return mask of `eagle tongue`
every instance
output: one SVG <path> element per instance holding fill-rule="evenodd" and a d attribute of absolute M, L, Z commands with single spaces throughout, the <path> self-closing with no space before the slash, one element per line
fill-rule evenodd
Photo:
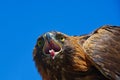
<path fill-rule="evenodd" d="M 52 58 L 54 59 L 55 53 L 56 52 L 52 49 L 50 50 L 49 51 L 49 52 Z"/>

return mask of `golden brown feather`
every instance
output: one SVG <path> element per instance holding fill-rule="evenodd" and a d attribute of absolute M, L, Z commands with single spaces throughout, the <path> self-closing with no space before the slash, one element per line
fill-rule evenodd
<path fill-rule="evenodd" d="M 104 26 L 94 32 L 91 37 L 86 40 L 83 46 L 83 48 L 86 52 L 90 61 L 93 62 L 91 63 L 95 65 L 94 66 L 98 68 L 100 72 L 101 70 L 102 74 L 111 80 L 120 80 L 120 61 L 119 63 L 120 59 L 120 27 L 116 26 L 112 27 L 114 26 Z"/>
<path fill-rule="evenodd" d="M 91 34 L 82 36 L 69 36 L 59 32 L 48 32 L 44 34 L 40 37 L 38 38 L 37 43 L 35 46 L 33 54 L 36 65 L 43 79 L 44 80 L 120 80 L 119 75 L 120 77 L 120 69 L 114 66 L 120 66 L 119 62 L 115 62 L 120 60 L 120 37 L 120 28 L 118 27 L 105 26 L 98 29 Z M 118 56 L 113 58 L 117 58 L 113 60 L 110 57 L 113 55 L 114 56 L 115 53 Z M 114 62 L 113 67 L 110 67 L 113 65 L 108 65 L 113 63 L 111 62 Z M 110 41 L 112 45 L 113 46 L 114 44 L 114 47 L 111 48 Z M 38 42 L 42 42 L 42 44 L 39 44 L 38 46 Z M 102 55 L 106 55 L 106 53 L 108 53 L 107 57 Z M 111 70 L 112 68 L 116 68 L 116 70 Z M 112 71 L 110 72 L 106 72 L 110 70 Z M 103 50 L 108 50 L 108 52 L 105 51 Z M 111 51 L 112 49 L 112 53 L 110 51 Z M 108 64 L 105 63 L 110 63 Z M 106 66 L 101 66 L 104 65 Z M 110 75 L 107 74 L 109 73 Z"/>

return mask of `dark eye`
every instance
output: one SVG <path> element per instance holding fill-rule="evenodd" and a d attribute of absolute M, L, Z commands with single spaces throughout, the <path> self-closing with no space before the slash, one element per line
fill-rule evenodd
<path fill-rule="evenodd" d="M 37 44 L 39 47 L 43 46 L 44 42 L 44 39 L 39 39 L 37 43 Z"/>
<path fill-rule="evenodd" d="M 66 41 L 65 40 L 65 37 L 64 36 L 59 34 L 59 35 L 56 36 L 56 40 L 57 39 L 62 42 Z"/>
<path fill-rule="evenodd" d="M 61 42 L 64 42 L 65 40 L 65 38 L 61 36 L 60 39 Z"/>
<path fill-rule="evenodd" d="M 40 46 L 42 45 L 42 41 L 38 41 L 37 45 L 38 43 L 38 46 Z"/>

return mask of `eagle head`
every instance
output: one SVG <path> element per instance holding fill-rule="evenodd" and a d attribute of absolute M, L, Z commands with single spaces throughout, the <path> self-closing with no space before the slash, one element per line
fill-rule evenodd
<path fill-rule="evenodd" d="M 88 70 L 87 69 L 87 65 L 85 61 L 85 54 L 83 52 L 82 48 L 80 46 L 79 42 L 80 38 L 78 37 L 73 36 L 69 36 L 63 33 L 55 31 L 50 31 L 52 32 L 48 32 L 44 34 L 37 39 L 37 42 L 34 49 L 33 54 L 34 60 L 38 69 L 38 70 L 41 74 L 42 76 L 46 75 L 48 76 L 52 76 L 52 74 L 56 75 L 56 76 L 60 75 L 60 73 L 63 73 L 64 70 L 72 72 L 75 71 L 79 70 L 84 71 Z M 58 75 L 55 74 L 59 73 Z M 58 72 L 59 70 L 60 72 Z"/>
<path fill-rule="evenodd" d="M 38 54 L 41 56 L 45 56 L 43 57 L 51 60 L 53 60 L 58 58 L 62 58 L 62 56 L 61 56 L 64 51 L 66 51 L 66 46 L 69 44 L 67 44 L 69 41 L 69 37 L 66 35 L 62 33 L 54 31 L 50 32 L 48 32 L 44 34 L 38 38 L 37 43 L 34 50 L 37 50 L 36 56 Z M 70 45 L 69 46 L 70 48 Z"/>

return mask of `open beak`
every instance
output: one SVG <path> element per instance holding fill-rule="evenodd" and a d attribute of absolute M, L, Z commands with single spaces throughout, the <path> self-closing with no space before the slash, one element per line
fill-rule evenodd
<path fill-rule="evenodd" d="M 43 52 L 48 55 L 49 55 L 49 53 L 52 58 L 53 59 L 54 59 L 56 55 L 60 52 L 62 48 L 58 42 L 57 43 L 54 37 L 55 36 L 51 36 L 54 34 L 50 33 L 46 33 L 45 36 L 45 44 L 43 48 Z"/>

